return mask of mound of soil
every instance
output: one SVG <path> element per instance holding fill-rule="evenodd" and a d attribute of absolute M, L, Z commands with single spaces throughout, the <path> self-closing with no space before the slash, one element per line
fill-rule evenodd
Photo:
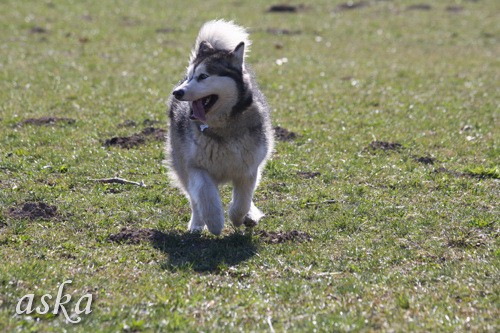
<path fill-rule="evenodd" d="M 18 219 L 22 219 L 27 218 L 31 220 L 44 219 L 51 219 L 57 217 L 57 206 L 49 205 L 43 202 L 27 202 L 18 207 L 14 207 L 9 210 L 8 214 L 12 217 Z"/>
<path fill-rule="evenodd" d="M 421 157 L 415 158 L 416 161 L 420 163 L 429 165 L 433 165 L 436 159 L 432 157 L 426 156 Z"/>
<path fill-rule="evenodd" d="M 38 126 L 47 125 L 52 125 L 58 123 L 73 124 L 77 121 L 76 120 L 71 118 L 61 117 L 45 116 L 47 117 L 32 118 L 28 118 L 17 124 L 20 126 L 25 125 L 34 125 Z"/>
<path fill-rule="evenodd" d="M 164 140 L 167 132 L 163 129 L 152 127 L 147 127 L 142 131 L 127 137 L 114 137 L 105 141 L 104 144 L 105 147 L 113 146 L 117 146 L 121 148 L 127 148 L 125 149 L 133 148 L 146 143 L 151 140 L 162 141 Z"/>
<path fill-rule="evenodd" d="M 311 241 L 312 237 L 308 233 L 301 231 L 296 230 L 285 232 L 270 232 L 261 230 L 256 233 L 264 242 L 272 244 L 277 244 L 287 242 L 302 242 Z"/>
<path fill-rule="evenodd" d="M 394 150 L 398 150 L 402 148 L 402 146 L 400 143 L 394 142 L 376 141 L 372 141 L 369 146 L 368 148 L 372 150 L 382 150 L 387 151 Z"/>
<path fill-rule="evenodd" d="M 277 126 L 275 127 L 274 128 L 275 134 L 275 138 L 280 141 L 293 141 L 295 138 L 296 140 L 297 135 L 296 133 L 288 130 L 282 127 L 278 126 Z"/>
<path fill-rule="evenodd" d="M 295 13 L 305 8 L 305 6 L 301 4 L 297 5 L 279 4 L 275 5 L 273 5 L 269 7 L 268 12 L 275 13 Z"/>
<path fill-rule="evenodd" d="M 43 34 L 48 33 L 48 30 L 42 27 L 39 26 L 35 26 L 30 29 L 30 33 L 35 34 Z"/>

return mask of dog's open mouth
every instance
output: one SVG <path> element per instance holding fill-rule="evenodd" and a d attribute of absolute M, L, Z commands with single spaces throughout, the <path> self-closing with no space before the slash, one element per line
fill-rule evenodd
<path fill-rule="evenodd" d="M 216 103 L 218 99 L 217 95 L 212 94 L 212 95 L 207 96 L 199 99 L 192 102 L 192 110 L 191 119 L 197 119 L 203 121 L 207 120 L 206 119 L 206 115 L 210 110 L 211 107 Z"/>

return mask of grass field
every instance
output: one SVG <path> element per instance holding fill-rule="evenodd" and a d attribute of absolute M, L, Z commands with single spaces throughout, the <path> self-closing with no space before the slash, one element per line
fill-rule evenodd
<path fill-rule="evenodd" d="M 500 130 L 500 2 L 495 0 L 391 1 L 316 1 L 295 7 L 295 13 L 267 12 L 272 2 L 264 1 L 99 1 L 0 1 L 0 332 L 61 332 L 240 331 L 245 332 L 420 331 L 425 332 L 498 331 L 500 326 L 500 230 L 499 226 Z M 253 232 L 233 230 L 228 224 L 221 237 L 185 233 L 190 214 L 188 201 L 170 185 L 161 161 L 165 158 L 163 136 L 167 127 L 166 104 L 172 89 L 184 72 L 200 24 L 214 18 L 232 19 L 250 29 L 253 42 L 249 60 L 273 111 L 273 123 L 290 136 L 279 142 L 256 193 L 256 203 L 267 215 Z M 77 324 L 70 324 L 61 313 L 15 315 L 19 298 L 32 293 L 37 307 L 43 294 L 54 295 L 48 303 L 53 308 L 59 285 L 70 279 L 63 292 L 73 295 L 69 312 L 83 294 L 92 294 L 92 311 Z M 147 185 L 107 184 L 95 180 L 117 176 Z M 228 204 L 230 188 L 222 188 L 223 201 Z"/>

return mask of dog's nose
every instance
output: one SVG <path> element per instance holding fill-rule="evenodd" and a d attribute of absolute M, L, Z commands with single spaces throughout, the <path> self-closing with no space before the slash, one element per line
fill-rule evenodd
<path fill-rule="evenodd" d="M 184 96 L 185 92 L 183 89 L 178 89 L 180 90 L 175 90 L 174 89 L 173 94 L 176 99 L 180 99 Z"/>

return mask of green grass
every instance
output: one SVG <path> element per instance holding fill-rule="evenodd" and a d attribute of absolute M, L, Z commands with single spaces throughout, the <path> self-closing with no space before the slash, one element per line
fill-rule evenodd
<path fill-rule="evenodd" d="M 269 2 L 176 1 L 172 4 L 156 0 L 134 1 L 28 1 L 3 0 L 0 4 L 0 229 L 0 331 L 142 332 L 157 331 L 413 331 L 497 331 L 500 325 L 499 292 L 500 248 L 498 216 L 500 151 L 499 146 L 500 28 L 498 24 L 499 1 L 429 1 L 431 10 L 407 10 L 419 1 L 370 1 L 362 8 L 340 11 L 335 8 L 340 1 L 314 1 L 295 14 L 266 14 Z M 140 132 L 148 125 L 167 128 L 166 102 L 175 83 L 182 77 L 199 25 L 212 18 L 228 18 L 251 29 L 253 44 L 249 60 L 272 109 L 274 123 L 297 133 L 295 141 L 279 142 L 256 193 L 256 203 L 267 215 L 252 235 L 227 227 L 221 237 L 185 233 L 190 213 L 187 200 L 169 184 L 162 162 L 164 143 L 152 140 L 134 149 L 103 148 L 106 139 Z M 15 316 L 18 299 L 34 292 L 38 306 L 42 295 L 49 293 L 55 297 L 59 284 L 68 279 L 74 281 L 64 291 L 73 295 L 73 305 L 85 292 L 93 294 L 92 312 L 78 324 L 66 323 L 62 315 Z M 32 220 L 12 214 L 26 202 L 43 202 L 58 207 L 54 218 Z M 122 229 L 156 229 L 163 234 L 157 241 L 143 240 L 134 244 L 107 241 Z M 261 230 L 271 232 L 306 231 L 313 241 L 270 243 L 258 235 Z M 76 121 L 39 126 L 20 122 L 41 116 L 68 117 Z M 147 187 L 97 183 L 91 179 L 117 176 L 144 183 Z M 372 140 L 399 143 L 402 147 L 392 150 L 370 149 Z M 268 34 L 270 28 L 301 32 L 289 35 Z M 126 120 L 135 121 L 135 127 L 119 127 Z M 229 188 L 222 189 L 223 200 L 229 202 Z M 461 12 L 448 11 L 447 6 L 461 6 Z M 299 172 L 320 172 L 313 178 Z M 288 61 L 277 66 L 276 60 L 287 57 Z"/>

